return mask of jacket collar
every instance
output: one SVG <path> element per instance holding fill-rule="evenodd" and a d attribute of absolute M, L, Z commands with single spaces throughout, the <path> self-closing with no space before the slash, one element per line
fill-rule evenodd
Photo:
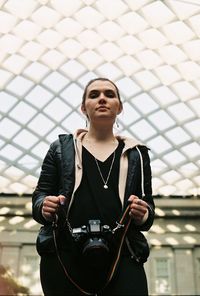
<path fill-rule="evenodd" d="M 124 146 L 123 153 L 129 149 L 131 149 L 138 145 L 145 145 L 138 140 L 134 138 L 130 138 L 122 135 L 115 135 L 116 139 L 121 140 L 123 141 L 125 145 Z M 84 129 L 78 129 L 74 134 L 74 139 L 76 139 L 78 143 L 82 142 L 83 137 L 87 134 L 88 130 Z"/>

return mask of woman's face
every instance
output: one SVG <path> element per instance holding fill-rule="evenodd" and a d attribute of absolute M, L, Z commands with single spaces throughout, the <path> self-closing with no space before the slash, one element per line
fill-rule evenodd
<path fill-rule="evenodd" d="M 122 105 L 118 97 L 116 88 L 115 87 L 111 82 L 107 81 L 96 80 L 88 86 L 88 89 L 87 89 L 85 102 L 82 104 L 81 109 L 83 113 L 87 116 L 91 123 L 92 122 L 99 120 L 97 121 L 104 119 L 104 122 L 108 122 L 106 121 L 111 119 L 114 124 L 116 117 L 122 110 Z"/>

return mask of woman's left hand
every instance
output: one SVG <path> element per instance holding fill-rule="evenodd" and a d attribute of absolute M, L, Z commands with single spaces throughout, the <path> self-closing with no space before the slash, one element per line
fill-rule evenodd
<path fill-rule="evenodd" d="M 131 195 L 128 200 L 129 201 L 130 209 L 129 213 L 130 217 L 134 220 L 136 224 L 140 225 L 144 223 L 148 217 L 148 205 L 144 200 L 140 199 L 136 196 L 135 195 Z"/>

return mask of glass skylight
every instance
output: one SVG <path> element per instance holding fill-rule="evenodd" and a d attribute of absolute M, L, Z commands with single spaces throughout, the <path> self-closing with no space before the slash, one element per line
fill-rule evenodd
<path fill-rule="evenodd" d="M 136 1 L 104 0 L 93 1 L 69 0 L 19 0 L 2 0 L 1 4 L 0 19 L 0 170 L 0 193 L 32 193 L 38 178 L 42 161 L 51 143 L 62 133 L 72 133 L 78 128 L 85 128 L 86 122 L 80 107 L 84 87 L 90 79 L 100 76 L 109 78 L 115 82 L 119 88 L 124 106 L 124 110 L 119 116 L 119 128 L 115 128 L 115 132 L 136 138 L 150 148 L 153 180 L 153 194 L 180 195 L 200 194 L 200 84 L 200 2 L 196 0 L 156 0 L 140 0 Z M 10 223 L 21 223 L 18 220 Z M 32 226 L 27 223 L 27 228 Z"/>

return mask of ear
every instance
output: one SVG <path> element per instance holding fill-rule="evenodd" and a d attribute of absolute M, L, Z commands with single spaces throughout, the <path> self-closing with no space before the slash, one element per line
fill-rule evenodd
<path fill-rule="evenodd" d="M 123 106 L 121 102 L 120 103 L 119 108 L 117 114 L 120 114 L 122 112 L 123 108 Z"/>
<path fill-rule="evenodd" d="M 86 111 L 85 106 L 83 103 L 81 106 L 81 110 L 83 113 L 83 114 L 87 115 Z"/>

